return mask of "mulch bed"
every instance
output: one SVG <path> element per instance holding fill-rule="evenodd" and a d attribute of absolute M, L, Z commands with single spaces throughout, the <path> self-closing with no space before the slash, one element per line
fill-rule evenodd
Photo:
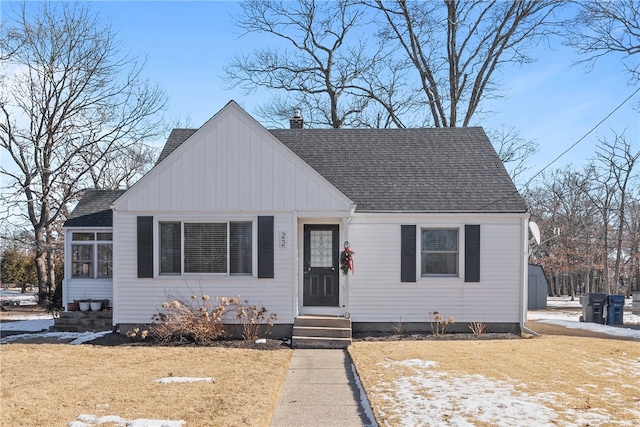
<path fill-rule="evenodd" d="M 462 340 L 477 340 L 475 341 L 490 340 L 519 339 L 523 337 L 510 333 L 487 333 L 476 335 L 472 333 L 448 333 L 440 336 L 429 333 L 396 334 L 386 333 L 366 332 L 368 333 L 353 333 L 353 342 L 363 341 L 367 342 L 394 341 L 413 341 L 436 340 L 445 340 L 449 341 Z"/>
<path fill-rule="evenodd" d="M 266 350 L 270 350 L 291 349 L 284 340 L 274 339 L 266 339 L 266 343 L 257 343 L 251 340 L 233 339 L 224 339 L 216 340 L 208 344 L 203 345 L 192 343 L 175 343 L 165 344 L 156 342 L 152 339 L 142 340 L 129 338 L 124 335 L 117 333 L 111 333 L 91 341 L 86 342 L 85 344 L 101 346 L 157 346 L 180 347 L 214 347 L 247 349 Z"/>

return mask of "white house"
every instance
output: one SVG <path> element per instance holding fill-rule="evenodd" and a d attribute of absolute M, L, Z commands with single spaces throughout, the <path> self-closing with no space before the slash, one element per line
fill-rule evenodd
<path fill-rule="evenodd" d="M 428 329 L 429 312 L 438 311 L 446 317 L 455 316 L 457 326 L 466 331 L 468 322 L 485 322 L 493 331 L 517 331 L 525 320 L 527 305 L 528 209 L 481 128 L 375 129 L 302 129 L 301 119 L 292 119 L 292 129 L 267 130 L 232 100 L 199 129 L 176 129 L 171 133 L 155 167 L 127 191 L 88 191 L 66 224 L 64 303 L 85 297 L 109 299 L 113 309 L 113 323 L 123 330 L 130 325 L 147 323 L 169 295 L 241 296 L 260 303 L 278 315 L 279 334 L 290 334 L 295 318 L 308 313 L 350 318 L 354 330 L 390 330 L 401 321 L 407 329 Z M 339 254 L 347 240 L 353 253 L 354 271 L 343 276 L 338 265 Z"/>

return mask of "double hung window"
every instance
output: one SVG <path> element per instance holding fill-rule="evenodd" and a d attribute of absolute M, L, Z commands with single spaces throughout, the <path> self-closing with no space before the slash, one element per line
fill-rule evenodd
<path fill-rule="evenodd" d="M 252 237 L 253 225 L 252 221 L 210 222 L 174 222 L 160 222 L 159 226 L 160 240 L 160 274 L 190 274 L 197 273 L 239 275 L 251 275 L 253 260 Z"/>
<path fill-rule="evenodd" d="M 111 278 L 113 274 L 113 249 L 112 242 L 113 238 L 111 232 L 72 232 L 71 256 L 71 276 L 75 278 Z"/>
<path fill-rule="evenodd" d="M 458 233 L 458 229 L 421 229 L 421 272 L 422 276 L 438 275 L 441 276 L 458 276 L 458 260 L 459 256 Z"/>

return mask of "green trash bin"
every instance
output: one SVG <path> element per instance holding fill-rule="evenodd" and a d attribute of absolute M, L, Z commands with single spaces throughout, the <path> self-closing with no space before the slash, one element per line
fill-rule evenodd
<path fill-rule="evenodd" d="M 625 298 L 623 295 L 607 295 L 606 316 L 606 321 L 607 325 L 623 325 L 623 314 Z"/>
<path fill-rule="evenodd" d="M 582 306 L 582 315 L 579 321 L 594 323 L 605 324 L 604 309 L 607 299 L 605 293 L 586 293 L 580 295 L 580 302 Z"/>

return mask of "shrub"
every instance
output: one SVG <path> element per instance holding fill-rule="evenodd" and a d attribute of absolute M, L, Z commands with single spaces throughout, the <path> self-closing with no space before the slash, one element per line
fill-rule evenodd
<path fill-rule="evenodd" d="M 190 300 L 185 301 L 171 296 L 162 305 L 162 310 L 152 317 L 152 323 L 147 331 L 135 328 L 125 334 L 130 338 L 136 338 L 145 339 L 147 335 L 151 335 L 156 341 L 163 343 L 194 343 L 204 345 L 221 338 L 225 335 L 225 320 L 229 320 L 233 317 L 238 320 L 242 326 L 242 335 L 244 339 L 251 340 L 257 339 L 261 332 L 268 334 L 273 322 L 277 317 L 276 313 L 271 313 L 260 303 L 256 305 L 250 305 L 247 299 L 242 303 L 239 295 L 233 298 L 217 297 L 212 301 L 208 295 L 197 296 L 193 295 Z"/>
<path fill-rule="evenodd" d="M 439 312 L 435 311 L 433 312 L 429 312 L 430 316 L 431 329 L 434 335 L 439 336 L 443 336 L 446 332 L 449 326 L 455 323 L 455 317 L 450 315 L 449 319 L 445 320 L 443 316 Z"/>
<path fill-rule="evenodd" d="M 236 300 L 234 301 L 236 317 L 242 325 L 242 335 L 245 340 L 254 340 L 260 337 L 261 332 L 267 335 L 270 334 L 270 330 L 273 325 L 273 321 L 277 320 L 277 315 L 274 313 L 269 314 L 269 310 L 264 307 L 260 301 L 257 305 L 250 305 L 248 300 L 245 300 L 244 303 L 240 303 Z"/>
<path fill-rule="evenodd" d="M 470 330 L 472 331 L 474 335 L 479 336 L 485 334 L 487 330 L 488 326 L 486 323 L 482 322 L 471 322 L 469 325 Z"/>
<path fill-rule="evenodd" d="M 163 343 L 176 343 L 193 342 L 199 344 L 207 344 L 225 335 L 223 319 L 230 305 L 236 305 L 239 297 L 230 299 L 216 297 L 213 303 L 208 295 L 203 295 L 199 298 L 193 294 L 190 301 L 182 301 L 177 298 L 171 298 L 163 303 L 161 312 L 153 316 L 149 331 L 156 340 Z"/>

